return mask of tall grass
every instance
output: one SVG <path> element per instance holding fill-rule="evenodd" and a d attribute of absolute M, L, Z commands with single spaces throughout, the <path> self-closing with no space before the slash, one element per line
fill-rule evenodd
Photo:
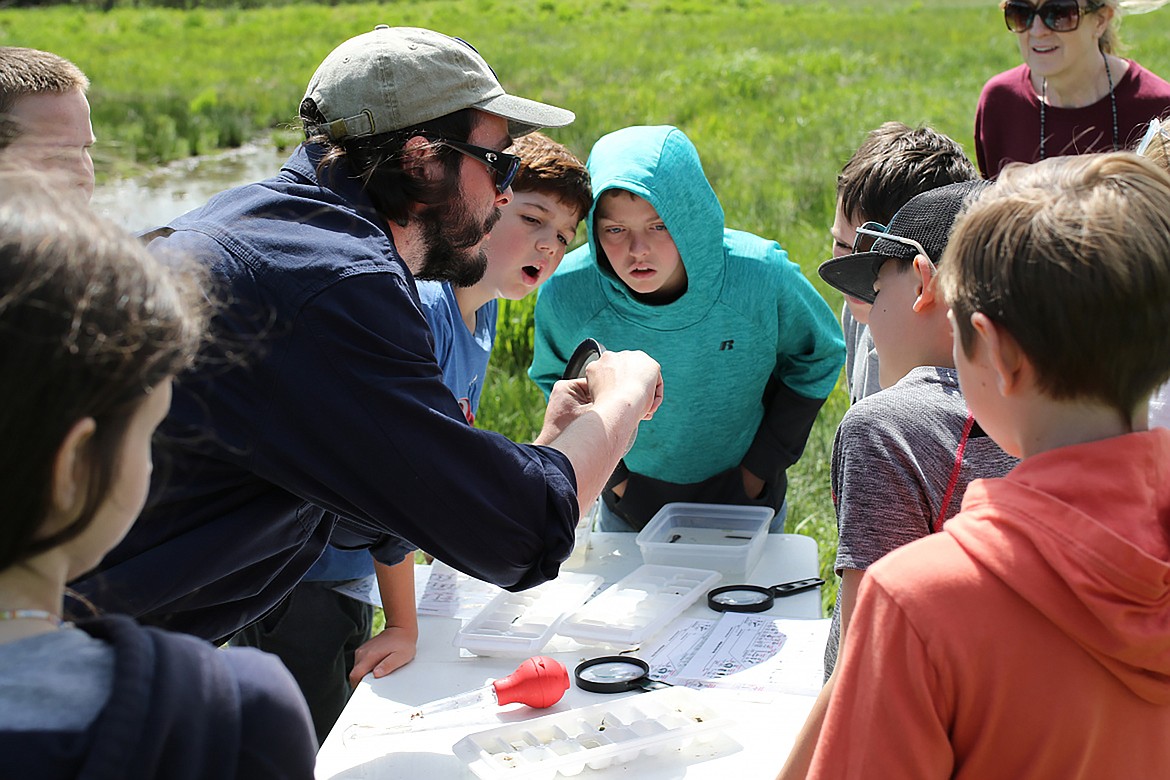
<path fill-rule="evenodd" d="M 814 267 L 828 255 L 827 229 L 832 217 L 835 174 L 869 129 L 887 120 L 932 124 L 970 149 L 975 101 L 986 78 L 1019 62 L 1014 36 L 1006 31 L 995 0 L 812 0 L 707 2 L 692 0 L 434 0 L 333 6 L 315 5 L 180 11 L 157 8 L 117 8 L 107 14 L 68 7 L 5 11 L 0 18 L 0 44 L 47 48 L 75 60 L 91 77 L 99 173 L 104 178 L 130 162 L 154 163 L 227 145 L 283 125 L 287 137 L 304 87 L 317 64 L 337 42 L 380 23 L 430 27 L 468 39 L 486 56 L 510 91 L 570 107 L 579 115 L 574 125 L 551 134 L 584 156 L 599 135 L 628 124 L 671 123 L 684 129 L 698 147 L 708 175 L 724 204 L 728 225 L 778 239 L 836 309 L 841 299 L 817 279 Z M 503 306 L 497 349 L 479 421 L 521 439 L 536 435 L 543 397 L 523 376 L 531 350 L 531 301 Z M 828 490 L 828 465 L 833 431 L 847 404 L 839 389 L 824 407 L 801 462 L 790 473 L 790 527 L 818 538 L 826 567 L 835 552 L 835 530 Z M 1170 76 L 1170 40 L 1166 12 L 1126 19 L 1121 30 L 1135 57 L 1155 72 Z"/>

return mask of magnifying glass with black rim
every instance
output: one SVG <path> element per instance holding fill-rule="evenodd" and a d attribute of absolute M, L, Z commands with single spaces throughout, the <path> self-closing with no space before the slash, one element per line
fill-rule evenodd
<path fill-rule="evenodd" d="M 575 349 L 568 361 L 562 375 L 562 379 L 584 378 L 587 367 L 598 359 L 605 351 L 604 347 L 596 340 L 592 338 L 585 338 Z"/>
<path fill-rule="evenodd" d="M 580 342 L 570 357 L 561 376 L 563 380 L 584 378 L 589 365 L 599 359 L 606 350 L 596 339 L 586 337 Z M 628 474 L 624 461 L 619 461 L 614 475 Z M 625 449 L 627 454 L 633 446 L 637 435 L 636 427 Z"/>
<path fill-rule="evenodd" d="M 712 589 L 707 596 L 708 608 L 718 612 L 756 613 L 766 611 L 773 606 L 776 598 L 781 598 L 816 589 L 825 584 L 823 579 L 817 577 L 787 582 L 769 587 L 746 584 L 727 585 Z"/>
<path fill-rule="evenodd" d="M 613 655 L 599 657 L 587 660 L 578 665 L 574 672 L 575 682 L 580 689 L 590 692 L 607 694 L 627 692 L 637 690 L 647 691 L 665 687 L 671 687 L 669 683 L 655 681 L 649 678 L 650 668 L 646 662 L 634 656 Z"/>

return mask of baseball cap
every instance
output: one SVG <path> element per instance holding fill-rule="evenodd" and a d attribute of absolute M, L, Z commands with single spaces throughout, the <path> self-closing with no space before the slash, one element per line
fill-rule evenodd
<path fill-rule="evenodd" d="M 918 252 L 913 244 L 918 244 L 936 265 L 941 258 L 955 220 L 990 182 L 976 180 L 950 184 L 923 192 L 910 199 L 893 217 L 888 227 L 881 231 L 892 238 L 878 237 L 868 250 L 828 260 L 819 266 L 818 273 L 826 283 L 848 295 L 869 303 L 875 300 L 873 285 L 882 264 L 890 259 L 912 261 Z M 903 243 L 895 238 L 910 240 Z M 867 223 L 866 228 L 877 224 Z"/>
<path fill-rule="evenodd" d="M 327 121 L 316 128 L 334 141 L 407 129 L 465 108 L 473 108 L 508 119 L 510 134 L 515 138 L 543 127 L 563 127 L 576 119 L 572 111 L 507 94 L 492 69 L 473 47 L 462 40 L 427 29 L 378 25 L 374 30 L 349 39 L 334 49 L 320 64 L 309 83 L 304 98 L 313 100 Z"/>

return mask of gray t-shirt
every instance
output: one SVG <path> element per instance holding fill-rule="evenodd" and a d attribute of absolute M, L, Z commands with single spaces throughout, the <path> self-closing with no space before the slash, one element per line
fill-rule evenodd
<path fill-rule="evenodd" d="M 846 303 L 843 307 L 841 319 L 846 350 L 845 374 L 851 404 L 860 400 L 881 390 L 879 379 L 879 362 L 868 325 L 859 323 L 853 316 Z"/>
<path fill-rule="evenodd" d="M 28 638 L 0 644 L 0 705 L 6 731 L 56 730 L 79 731 L 86 729 L 98 716 L 109 699 L 113 683 L 115 654 L 112 646 L 78 629 L 69 627 Z"/>
<path fill-rule="evenodd" d="M 1003 452 L 996 443 L 976 428 L 965 443 L 961 464 L 955 476 L 957 457 L 969 415 L 954 369 L 937 367 L 916 367 L 892 387 L 859 401 L 847 411 L 835 435 L 831 468 L 831 479 L 839 536 L 835 568 L 838 574 L 844 569 L 865 570 L 888 552 L 931 533 L 941 514 L 945 520 L 958 513 L 967 484 L 976 479 L 1003 476 L 1019 461 Z M 840 596 L 839 591 L 825 654 L 826 678 L 835 665 L 839 640 Z M 953 476 L 955 481 L 944 511 L 943 502 Z"/>

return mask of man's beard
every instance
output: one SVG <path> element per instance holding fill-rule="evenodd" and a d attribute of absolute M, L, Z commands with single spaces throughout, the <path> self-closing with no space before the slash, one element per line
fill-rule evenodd
<path fill-rule="evenodd" d="M 461 196 L 452 202 L 426 209 L 417 216 L 421 223 L 424 252 L 423 262 L 416 279 L 447 281 L 458 287 L 468 287 L 480 281 L 486 270 L 487 258 L 483 248 L 476 248 L 500 219 L 501 211 L 493 207 L 491 214 L 481 222 L 471 214 Z"/>

